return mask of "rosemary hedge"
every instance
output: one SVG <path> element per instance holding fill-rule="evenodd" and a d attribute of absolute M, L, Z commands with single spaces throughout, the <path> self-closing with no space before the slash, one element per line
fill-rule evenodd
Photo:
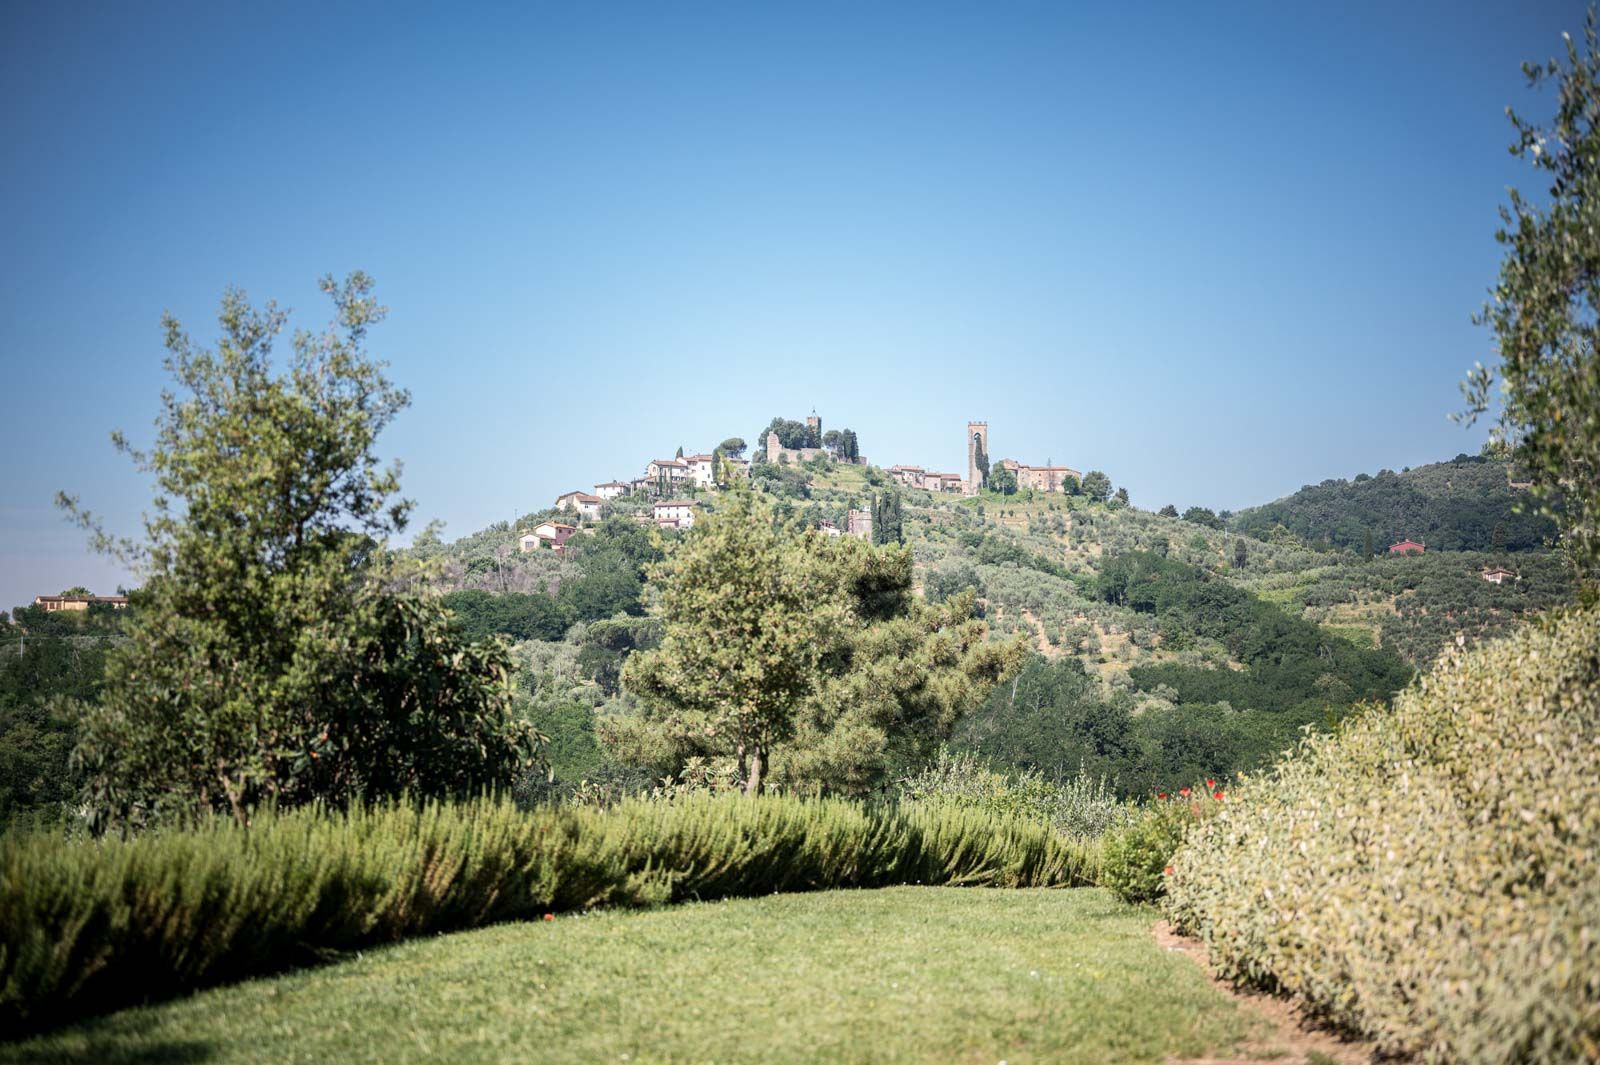
<path fill-rule="evenodd" d="M 1204 938 L 1212 958 L 1228 975 L 1296 995 L 1336 1023 L 1377 1040 L 1382 1050 L 1437 1061 L 1487 1063 L 1600 1062 L 1600 664 L 1600 610 L 1564 613 L 1495 643 L 1443 659 L 1423 681 L 1398 697 L 1392 711 L 1369 710 L 1332 735 L 1310 737 L 1272 773 L 1237 786 L 1215 817 L 1194 829 L 1172 862 L 1167 905 L 1177 925 Z"/>
<path fill-rule="evenodd" d="M 961 809 L 915 805 L 875 808 L 840 800 L 703 796 L 664 802 L 630 801 L 608 811 L 567 807 L 521 811 L 505 801 L 401 803 L 263 814 L 247 829 L 223 819 L 128 839 L 69 840 L 35 831 L 0 836 L 0 1031 L 17 1035 L 76 1016 L 169 996 L 227 980 L 336 957 L 339 953 L 414 936 L 600 906 L 634 906 L 775 892 L 912 883 L 1019 887 L 1084 885 L 1093 879 L 1093 852 L 1035 823 Z"/>

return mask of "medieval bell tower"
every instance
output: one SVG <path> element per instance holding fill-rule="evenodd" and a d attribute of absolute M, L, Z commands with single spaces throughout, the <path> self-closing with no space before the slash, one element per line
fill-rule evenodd
<path fill-rule="evenodd" d="M 969 421 L 967 425 L 967 450 L 968 456 L 967 479 L 967 495 L 977 494 L 982 484 L 983 477 L 977 460 L 980 453 L 987 459 L 989 455 L 989 446 L 987 432 L 987 423 L 982 421 Z"/>

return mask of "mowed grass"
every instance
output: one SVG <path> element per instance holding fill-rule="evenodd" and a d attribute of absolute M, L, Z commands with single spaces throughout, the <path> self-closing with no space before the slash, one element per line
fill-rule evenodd
<path fill-rule="evenodd" d="M 1154 911 L 1122 905 L 1104 890 L 999 890 L 905 887 L 774 896 L 635 912 L 601 912 L 412 941 L 328 966 L 218 989 L 164 1005 L 125 1011 L 17 1044 L 0 1044 L 0 1058 L 21 1061 L 305 1061 L 778 1062 L 1145 1062 L 1228 1051 L 1252 1022 L 1187 959 L 1158 949 L 1149 932 Z"/>

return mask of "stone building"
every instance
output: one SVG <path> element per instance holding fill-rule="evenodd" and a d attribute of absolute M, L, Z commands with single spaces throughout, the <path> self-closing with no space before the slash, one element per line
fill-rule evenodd
<path fill-rule="evenodd" d="M 987 422 L 970 421 L 967 425 L 967 445 L 968 465 L 966 482 L 968 495 L 975 494 L 984 483 L 984 476 L 978 465 L 978 456 L 981 451 L 986 457 L 989 453 Z"/>
<path fill-rule="evenodd" d="M 1004 459 L 999 465 L 1011 471 L 1016 477 L 1019 489 L 1029 488 L 1049 492 L 1063 492 L 1069 478 L 1082 484 L 1082 473 L 1070 467 L 1054 465 L 1038 466 L 1030 466 L 1011 459 Z"/>
<path fill-rule="evenodd" d="M 872 538 L 873 528 L 872 515 L 870 509 L 849 509 L 847 517 L 847 534 L 850 536 L 870 540 Z"/>

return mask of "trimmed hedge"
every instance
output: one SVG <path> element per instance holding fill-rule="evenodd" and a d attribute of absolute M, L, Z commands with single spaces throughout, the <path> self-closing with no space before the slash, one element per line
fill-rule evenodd
<path fill-rule="evenodd" d="M 608 811 L 567 807 L 522 812 L 507 802 L 389 804 L 332 812 L 316 808 L 259 816 L 249 829 L 225 820 L 123 840 L 71 841 L 37 832 L 0 836 L 0 1029 L 12 1035 L 65 1020 L 408 937 L 597 906 L 642 906 L 681 900 L 906 883 L 1020 887 L 1088 884 L 1094 875 L 1092 853 L 1035 823 L 958 809 L 907 806 L 872 808 L 842 800 L 700 796 L 665 802 L 630 801 Z"/>
<path fill-rule="evenodd" d="M 1331 736 L 1311 736 L 1270 775 L 1239 785 L 1216 817 L 1195 829 L 1174 859 L 1166 906 L 1179 928 L 1200 935 L 1225 975 L 1298 995 L 1329 1020 L 1376 1040 L 1384 1051 L 1414 1054 L 1428 1060 L 1493 1063 L 1600 1061 L 1600 671 L 1600 611 L 1558 614 L 1507 639 L 1444 659 L 1427 678 L 1398 697 L 1392 712 L 1369 710 Z"/>

